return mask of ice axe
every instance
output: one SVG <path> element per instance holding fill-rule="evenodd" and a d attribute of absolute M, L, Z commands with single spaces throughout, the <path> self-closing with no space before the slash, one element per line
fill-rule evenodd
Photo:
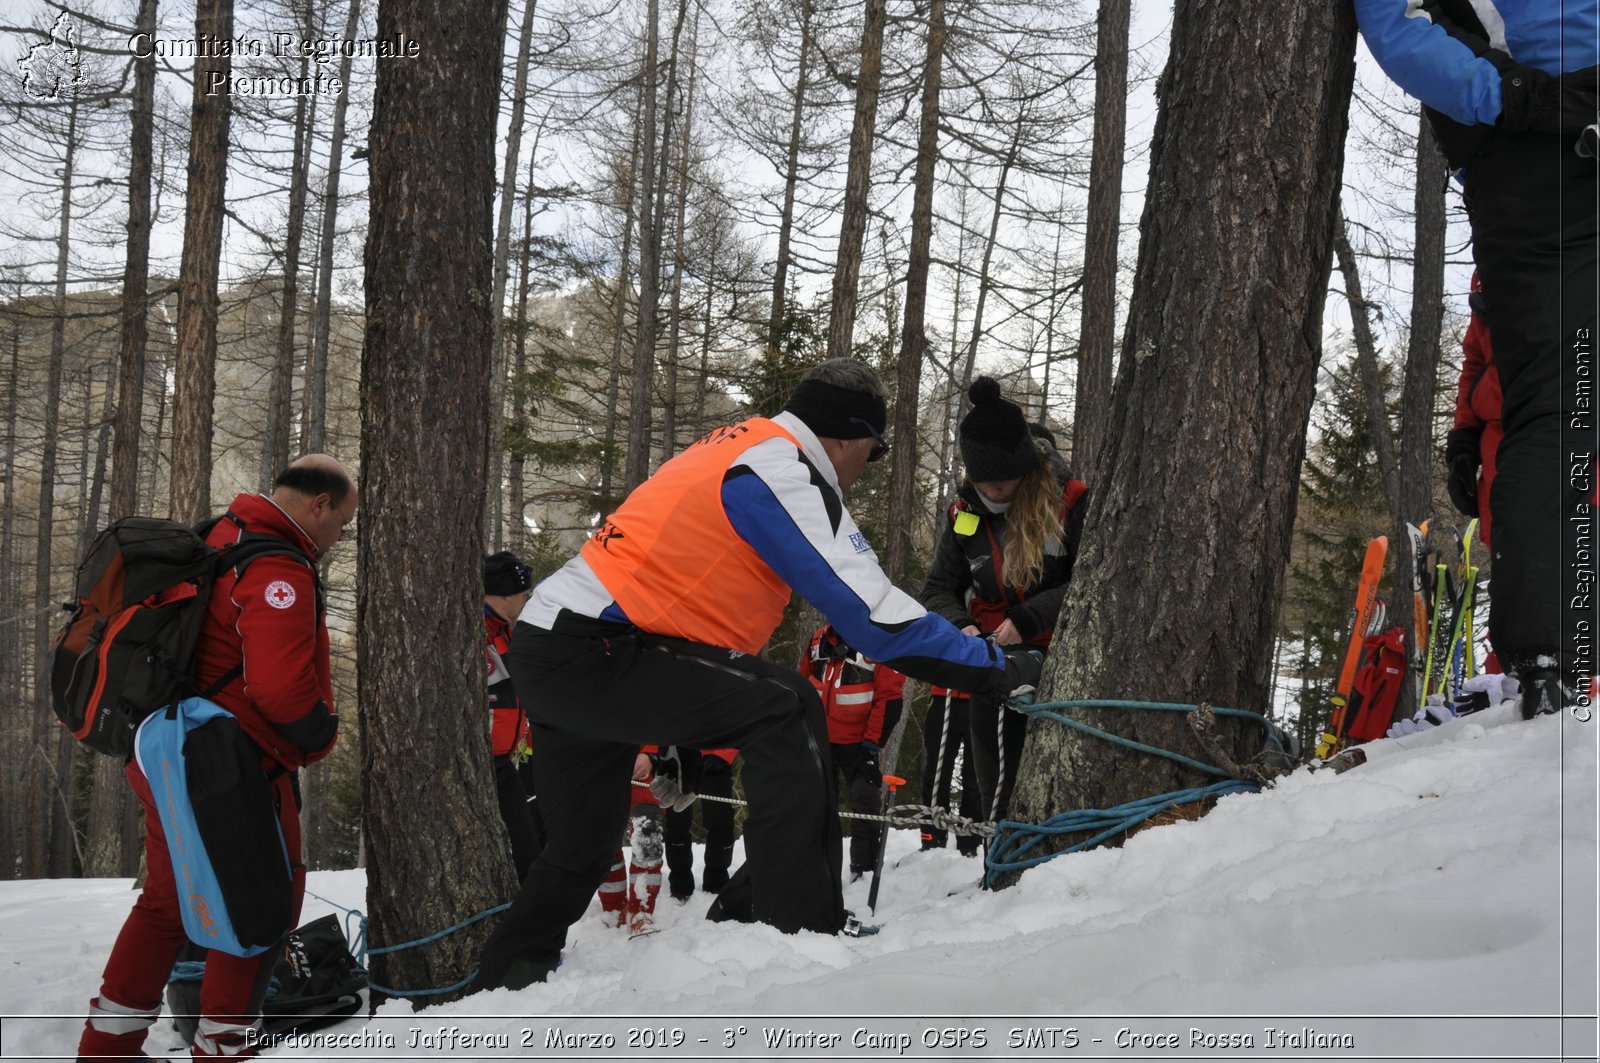
<path fill-rule="evenodd" d="M 869 912 L 874 914 L 885 857 L 889 827 L 889 823 L 883 823 L 868 899 Z M 906 779 L 891 775 L 883 775 L 883 782 L 888 786 L 888 793 L 881 814 L 886 816 L 894 804 L 897 787 L 906 783 Z"/>

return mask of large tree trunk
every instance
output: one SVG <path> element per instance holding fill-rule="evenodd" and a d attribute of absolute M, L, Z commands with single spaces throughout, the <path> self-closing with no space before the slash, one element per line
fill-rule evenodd
<path fill-rule="evenodd" d="M 88 812 L 85 823 L 82 874 L 91 877 L 115 875 L 121 863 L 121 823 L 129 791 L 124 781 L 121 763 L 115 757 L 93 757 Z M 99 517 L 106 476 L 109 438 L 114 411 L 116 368 L 113 364 L 103 392 L 95 449 L 95 457 L 79 552 L 83 556 L 100 526 Z"/>
<path fill-rule="evenodd" d="M 503 488 L 506 389 L 507 381 L 504 335 L 505 297 L 509 274 L 511 226 L 523 123 L 525 118 L 533 23 L 536 15 L 536 0 L 527 0 L 519 38 L 507 144 L 500 190 L 500 202 L 496 228 L 494 268 L 492 356 L 487 483 L 489 487 L 484 521 L 489 550 L 496 551 L 502 549 L 504 534 L 504 495 Z"/>
<path fill-rule="evenodd" d="M 921 371 L 926 354 L 926 310 L 933 224 L 934 167 L 938 154 L 938 128 L 941 116 L 940 94 L 946 25 L 945 16 L 946 0 L 930 0 L 922 85 L 917 161 L 913 181 L 912 227 L 907 274 L 905 312 L 898 358 L 893 435 L 898 444 L 893 450 L 884 569 L 892 582 L 904 581 L 912 553 L 918 460 L 922 449 L 918 433 Z"/>
<path fill-rule="evenodd" d="M 313 326 L 313 340 L 305 371 L 300 449 L 302 453 L 316 453 L 326 450 L 326 380 L 331 327 L 331 295 L 334 249 L 343 154 L 352 57 L 348 54 L 341 59 L 340 80 L 347 88 L 336 100 L 329 152 L 329 160 L 324 189 L 318 257 L 318 281 Z M 345 28 L 345 39 L 354 39 L 358 27 L 360 0 L 351 0 Z"/>
<path fill-rule="evenodd" d="M 1198 0 L 1178 5 L 1154 138 L 1137 276 L 1109 425 L 1080 554 L 1040 693 L 1043 700 L 1094 697 L 1209 703 L 1264 711 L 1269 705 L 1268 682 L 1316 372 L 1352 79 L 1355 27 L 1348 5 L 1293 5 L 1271 19 L 1241 20 L 1228 4 Z M 1048 721 L 1031 721 L 1011 817 L 1034 824 L 1065 810 L 1113 805 L 1211 782 L 1212 778 L 1163 758 L 1142 754 Z M 1175 713 L 1079 709 L 1068 714 L 1168 751 L 1194 753 L 1185 720 Z M 1244 761 L 1260 746 L 1260 728 L 1232 720 L 1221 727 L 1224 748 Z"/>
<path fill-rule="evenodd" d="M 629 401 L 627 451 L 624 469 L 623 494 L 630 492 L 648 477 L 652 379 L 654 362 L 657 305 L 659 300 L 659 258 L 660 244 L 655 198 L 656 174 L 658 30 L 659 12 L 658 0 L 647 0 L 646 52 L 643 72 L 642 103 L 638 121 L 641 147 L 639 169 L 640 198 L 639 217 L 640 278 Z"/>
<path fill-rule="evenodd" d="M 626 333 L 626 299 L 629 282 L 641 146 L 644 139 L 641 120 L 636 118 L 625 187 L 623 191 L 624 215 L 622 239 L 613 304 L 611 361 L 608 372 L 603 441 L 603 458 L 600 478 L 599 509 L 607 513 L 613 504 L 613 487 L 616 468 L 617 432 L 619 417 L 619 392 L 623 366 L 623 352 Z"/>
<path fill-rule="evenodd" d="M 225 86 L 231 74 L 231 54 L 218 56 L 202 55 L 195 62 L 185 225 L 179 283 L 171 493 L 171 512 L 176 519 L 196 523 L 209 514 L 218 311 L 218 284 L 224 212 L 231 97 Z M 233 35 L 233 0 L 197 0 L 196 37 L 229 40 Z M 207 88 L 220 75 L 224 87 L 208 92 Z"/>
<path fill-rule="evenodd" d="M 1104 435 L 1110 404 L 1116 304 L 1116 288 L 1125 126 L 1130 0 L 1100 0 L 1097 33 L 1093 150 L 1090 175 L 1072 447 L 1072 461 L 1080 478 L 1093 482 L 1097 449 Z"/>
<path fill-rule="evenodd" d="M 852 352 L 860 273 L 871 180 L 871 160 L 882 71 L 882 53 L 886 14 L 886 0 L 866 0 L 854 119 L 850 141 L 840 234 L 833 282 L 826 351 L 829 358 L 848 357 Z"/>
<path fill-rule="evenodd" d="M 391 945 L 441 930 L 508 899 L 517 886 L 499 824 L 485 723 L 481 606 L 482 523 L 492 331 L 492 235 L 499 48 L 482 46 L 503 34 L 506 0 L 382 0 L 377 20 L 380 39 L 401 32 L 428 43 L 420 58 L 379 64 L 369 149 L 371 219 L 365 257 L 366 333 L 362 367 L 363 518 L 360 523 L 357 629 L 361 676 L 363 826 L 372 942 Z M 425 946 L 374 958 L 374 981 L 408 989 L 450 986 L 468 975 L 494 922 L 488 919 Z M 427 800 L 418 801 L 418 779 L 427 779 Z"/>

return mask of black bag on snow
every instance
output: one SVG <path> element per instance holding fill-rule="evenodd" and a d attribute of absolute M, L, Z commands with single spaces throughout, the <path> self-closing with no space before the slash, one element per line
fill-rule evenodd
<path fill-rule="evenodd" d="M 206 691 L 192 691 L 193 657 L 215 577 L 230 567 L 239 575 L 257 558 L 275 553 L 306 559 L 304 552 L 274 536 L 246 533 L 238 543 L 219 551 L 203 541 L 218 519 L 239 520 L 226 513 L 195 528 L 170 520 L 134 516 L 115 522 L 96 537 L 76 572 L 76 601 L 63 606 L 73 613 L 56 636 L 49 663 L 53 711 L 76 739 L 92 750 L 123 758 L 131 752 L 134 729 L 145 717 L 192 692 L 210 698 L 240 675 L 235 669 Z"/>
<path fill-rule="evenodd" d="M 293 1031 L 313 1030 L 332 1024 L 361 1010 L 369 976 L 350 952 L 336 915 L 325 915 L 288 934 L 273 963 L 264 963 L 252 1003 L 253 1011 L 262 1014 L 264 1034 L 281 1036 Z M 176 1027 L 186 1043 L 193 1043 L 200 1015 L 200 989 L 206 951 L 193 943 L 186 944 L 170 977 L 166 993 L 167 1006 Z"/>

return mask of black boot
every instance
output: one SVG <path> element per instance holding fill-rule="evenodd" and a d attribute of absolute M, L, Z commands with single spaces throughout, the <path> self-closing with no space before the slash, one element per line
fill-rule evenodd
<path fill-rule="evenodd" d="M 1576 703 L 1575 685 L 1555 667 L 1534 666 L 1520 669 L 1517 675 L 1522 688 L 1521 699 L 1521 710 L 1524 720 L 1531 720 L 1537 716 L 1557 713 L 1567 706 Z"/>

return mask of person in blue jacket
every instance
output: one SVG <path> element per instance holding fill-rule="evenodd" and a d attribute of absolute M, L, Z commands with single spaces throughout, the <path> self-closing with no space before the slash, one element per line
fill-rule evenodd
<path fill-rule="evenodd" d="M 1597 73 L 1600 62 L 1600 0 L 1354 0 L 1361 33 L 1377 62 L 1398 85 L 1424 104 L 1441 148 L 1463 186 L 1503 398 L 1503 429 L 1492 505 L 1491 637 L 1506 666 L 1522 680 L 1524 717 L 1587 705 L 1594 666 L 1595 347 L 1597 271 Z"/>

